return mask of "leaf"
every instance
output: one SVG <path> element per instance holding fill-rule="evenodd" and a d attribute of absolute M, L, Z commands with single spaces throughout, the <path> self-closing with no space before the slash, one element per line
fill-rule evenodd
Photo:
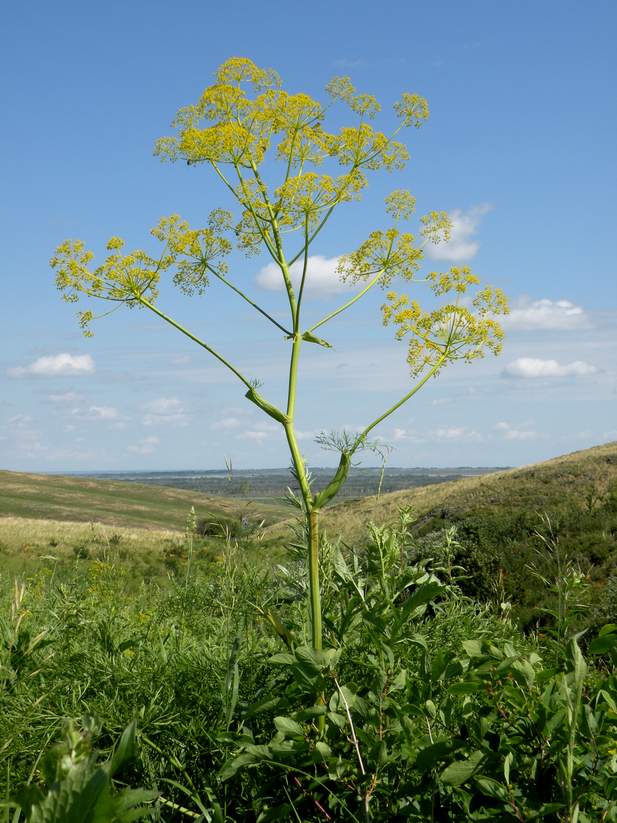
<path fill-rule="evenodd" d="M 241 753 L 224 764 L 219 773 L 219 777 L 221 781 L 225 781 L 235 776 L 238 771 L 244 767 L 250 765 L 254 765 L 257 761 L 255 755 L 247 753 Z"/>
<path fill-rule="evenodd" d="M 463 745 L 461 741 L 446 739 L 434 743 L 422 749 L 417 753 L 414 765 L 422 771 L 427 771 L 431 769 L 440 761 L 444 760 Z"/>
<path fill-rule="evenodd" d="M 471 754 L 469 758 L 465 760 L 455 762 L 449 765 L 441 774 L 441 780 L 448 785 L 454 786 L 458 786 L 468 781 L 478 769 L 485 756 L 483 752 L 478 750 Z"/>
<path fill-rule="evenodd" d="M 589 644 L 589 653 L 593 655 L 601 655 L 614 649 L 617 648 L 617 633 L 608 632 L 606 633 L 601 633 Z"/>
<path fill-rule="evenodd" d="M 482 793 L 490 797 L 495 798 L 504 802 L 508 800 L 508 793 L 506 788 L 500 783 L 492 778 L 486 777 L 477 777 L 474 781 Z"/>
<path fill-rule="evenodd" d="M 574 636 L 570 642 L 570 652 L 573 665 L 574 680 L 576 685 L 579 690 L 582 690 L 587 671 L 587 665 L 575 637 Z"/>
<path fill-rule="evenodd" d="M 274 717 L 274 723 L 278 731 L 285 735 L 298 736 L 304 737 L 304 731 L 301 725 L 291 718 L 282 716 Z"/>
<path fill-rule="evenodd" d="M 482 645 L 480 641 L 476 640 L 466 640 L 461 643 L 465 651 L 470 658 L 479 657 L 483 657 Z"/>
<path fill-rule="evenodd" d="M 420 606 L 424 605 L 434 599 L 436 595 L 442 591 L 444 587 L 439 581 L 433 581 L 419 587 L 413 592 L 405 603 L 404 610 L 406 617 L 411 612 Z"/>
<path fill-rule="evenodd" d="M 469 695 L 484 691 L 485 686 L 482 680 L 469 680 L 452 684 L 448 689 L 448 694 L 459 695 Z"/>
<path fill-rule="evenodd" d="M 135 757 L 136 751 L 136 721 L 132 721 L 125 729 L 114 751 L 108 766 L 108 772 L 111 778 L 127 763 Z"/>
<path fill-rule="evenodd" d="M 316 745 L 316 749 L 321 755 L 324 759 L 332 756 L 332 751 L 330 747 L 323 741 L 317 741 Z"/>
<path fill-rule="evenodd" d="M 326 348 L 332 348 L 332 344 L 323 339 L 318 337 L 307 331 L 302 334 L 302 340 L 322 346 Z"/>
<path fill-rule="evenodd" d="M 505 757 L 503 770 L 506 783 L 510 784 L 510 768 L 513 761 L 513 753 L 509 752 Z"/>
<path fill-rule="evenodd" d="M 273 655 L 269 658 L 269 662 L 276 665 L 292 665 L 296 663 L 296 659 L 293 655 L 286 653 L 278 653 Z"/>

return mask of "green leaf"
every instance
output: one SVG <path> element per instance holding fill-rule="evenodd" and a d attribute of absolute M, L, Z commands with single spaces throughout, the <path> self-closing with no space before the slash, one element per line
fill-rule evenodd
<path fill-rule="evenodd" d="M 117 745 L 109 762 L 108 774 L 112 777 L 127 763 L 135 757 L 136 751 L 136 721 L 132 721 L 125 729 Z"/>
<path fill-rule="evenodd" d="M 465 651 L 470 658 L 479 657 L 484 656 L 482 649 L 482 645 L 480 641 L 471 639 L 473 640 L 466 640 L 461 643 Z"/>
<path fill-rule="evenodd" d="M 269 662 L 276 665 L 292 665 L 296 663 L 296 659 L 293 655 L 286 653 L 278 653 L 273 655 L 269 658 Z"/>
<path fill-rule="evenodd" d="M 332 344 L 323 339 L 318 337 L 307 331 L 302 334 L 302 340 L 322 346 L 326 348 L 332 348 Z"/>
<path fill-rule="evenodd" d="M 484 752 L 478 750 L 471 754 L 467 760 L 457 761 L 453 763 L 444 770 L 440 776 L 442 781 L 448 785 L 454 786 L 458 786 L 468 781 L 478 769 L 485 757 Z"/>
<path fill-rule="evenodd" d="M 506 788 L 500 783 L 492 778 L 486 777 L 476 777 L 474 781 L 482 793 L 490 797 L 503 801 L 508 801 L 508 793 Z"/>
<path fill-rule="evenodd" d="M 219 773 L 219 777 L 223 782 L 235 776 L 237 772 L 246 766 L 255 764 L 258 760 L 253 754 L 245 753 L 241 753 L 234 758 L 226 762 L 221 769 Z"/>
<path fill-rule="evenodd" d="M 321 755 L 324 759 L 332 756 L 332 751 L 330 747 L 323 741 L 317 741 L 316 745 L 316 749 Z"/>
<path fill-rule="evenodd" d="M 461 741 L 447 739 L 436 742 L 420 750 L 416 756 L 414 766 L 422 771 L 427 771 L 433 768 L 438 762 L 446 759 L 455 751 L 463 745 Z"/>
<path fill-rule="evenodd" d="M 617 633 L 609 632 L 611 633 L 601 633 L 589 644 L 589 653 L 593 655 L 601 655 L 614 649 L 617 648 Z"/>
<path fill-rule="evenodd" d="M 408 614 L 420 606 L 424 605 L 434 599 L 436 595 L 440 593 L 444 587 L 439 581 L 433 581 L 432 582 L 419 586 L 410 596 L 404 605 L 404 611 L 407 616 Z"/>
<path fill-rule="evenodd" d="M 485 686 L 482 680 L 469 680 L 452 684 L 452 685 L 448 687 L 448 693 L 455 695 L 469 695 L 478 693 L 485 690 Z"/>
<path fill-rule="evenodd" d="M 304 737 L 304 730 L 301 725 L 291 718 L 282 716 L 274 717 L 274 723 L 278 731 L 285 735 Z"/>

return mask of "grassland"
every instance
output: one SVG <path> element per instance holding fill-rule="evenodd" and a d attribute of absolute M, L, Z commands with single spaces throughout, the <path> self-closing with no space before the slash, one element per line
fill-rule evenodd
<path fill-rule="evenodd" d="M 535 514 L 566 507 L 576 510 L 592 507 L 617 483 L 617 441 L 604 445 L 571 453 L 545 462 L 477 477 L 467 477 L 450 482 L 376 496 L 370 496 L 332 506 L 323 516 L 324 529 L 348 542 L 355 542 L 365 535 L 368 522 L 384 524 L 396 522 L 400 508 L 410 506 L 419 522 L 435 525 L 436 521 L 454 520 L 476 511 L 491 509 Z M 277 523 L 268 530 L 276 534 L 282 527 Z"/>
<path fill-rule="evenodd" d="M 197 518 L 222 517 L 240 518 L 244 515 L 271 523 L 288 513 L 288 509 L 273 500 L 256 503 L 211 496 L 199 492 L 113 481 L 104 481 L 87 478 L 29 474 L 0 471 L 0 517 L 7 516 L 56 521 L 93 522 L 112 526 L 147 529 L 183 530 L 188 512 L 194 506 Z"/>
<path fill-rule="evenodd" d="M 614 746 L 617 722 L 617 443 L 521 469 L 339 504 L 324 512 L 325 531 L 357 550 L 340 552 L 326 540 L 322 554 L 322 592 L 326 652 L 317 658 L 308 646 L 305 557 L 279 538 L 288 533 L 287 508 L 253 506 L 186 491 L 116 482 L 2 473 L 0 531 L 0 821 L 29 820 L 28 799 L 72 795 L 75 811 L 82 802 L 74 775 L 94 772 L 96 752 L 103 763 L 126 726 L 137 723 L 138 745 L 133 761 L 123 766 L 113 796 L 121 806 L 123 785 L 148 789 L 148 820 L 170 823 L 196 818 L 229 823 L 252 820 L 350 821 L 545 820 L 549 823 L 617 821 L 617 770 Z M 197 537 L 184 529 L 190 506 L 203 518 L 269 517 L 269 526 Z M 545 544 L 535 534 L 540 512 L 549 512 L 555 529 Z M 529 573 L 535 547 L 543 553 L 539 579 Z M 399 525 L 367 531 L 366 521 Z M 61 823 L 74 818 L 62 811 L 48 822 Z M 400 511 L 411 505 L 415 516 L 401 519 Z M 57 762 L 53 780 L 46 765 Z M 130 810 L 118 823 L 136 819 Z"/>

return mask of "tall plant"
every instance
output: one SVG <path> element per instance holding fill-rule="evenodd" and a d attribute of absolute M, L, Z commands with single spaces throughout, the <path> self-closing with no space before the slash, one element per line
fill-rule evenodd
<path fill-rule="evenodd" d="M 322 648 L 322 632 L 319 575 L 319 513 L 345 483 L 353 455 L 366 444 L 371 431 L 403 405 L 450 362 L 470 361 L 501 348 L 502 331 L 495 317 L 508 309 L 501 290 L 478 286 L 480 280 L 466 267 L 453 267 L 445 272 L 429 272 L 422 280 L 443 302 L 435 308 L 423 309 L 416 300 L 393 289 L 394 280 L 417 283 L 426 244 L 448 240 L 451 228 L 447 213 L 432 211 L 419 218 L 418 237 L 403 226 L 415 213 L 415 198 L 405 189 L 394 190 L 385 200 L 389 227 L 372 231 L 356 250 L 338 258 L 339 278 L 358 287 L 354 295 L 315 322 L 304 323 L 304 298 L 312 269 L 310 253 L 319 235 L 341 204 L 360 199 L 370 172 L 402 170 L 409 156 L 406 146 L 396 138 L 405 129 L 420 127 L 429 115 L 428 104 L 422 96 L 405 92 L 393 108 L 398 122 L 389 132 L 377 131 L 371 123 L 382 108 L 373 96 L 357 92 L 348 77 L 335 77 L 326 87 L 331 102 L 326 106 L 306 94 L 284 92 L 277 74 L 244 58 L 231 58 L 219 67 L 214 84 L 207 87 L 197 103 L 180 109 L 173 122 L 177 135 L 159 139 L 154 152 L 162 159 L 209 167 L 240 208 L 235 220 L 227 209 L 213 209 L 205 226 L 194 228 L 177 215 L 162 218 L 151 233 L 164 246 L 159 256 L 140 249 L 125 253 L 123 240 L 113 236 L 107 244 L 108 256 L 98 267 L 90 266 L 94 256 L 81 241 L 64 241 L 50 261 L 65 301 L 76 302 L 83 296 L 151 311 L 212 355 L 244 385 L 246 398 L 281 426 L 288 444 L 307 526 L 312 642 L 316 651 Z M 315 334 L 378 286 L 387 290 L 382 309 L 383 324 L 394 327 L 396 339 L 409 338 L 407 360 L 413 381 L 398 401 L 382 412 L 358 434 L 324 439 L 340 452 L 339 466 L 324 489 L 315 492 L 298 441 L 295 425 L 300 352 L 304 344 L 331 346 Z M 174 284 L 187 295 L 203 294 L 212 278 L 224 284 L 285 336 L 291 346 L 286 404 L 279 406 L 259 392 L 260 382 L 246 376 L 236 364 L 164 311 L 157 302 L 160 277 L 172 271 Z M 236 246 L 250 256 L 262 252 L 270 256 L 280 274 L 289 306 L 288 322 L 281 323 L 230 277 L 225 259 L 231 251 L 234 234 Z M 324 129 L 325 118 L 335 103 L 346 106 L 355 122 L 334 132 Z M 87 308 L 77 315 L 86 336 L 95 314 Z M 300 267 L 297 282 L 291 275 Z"/>

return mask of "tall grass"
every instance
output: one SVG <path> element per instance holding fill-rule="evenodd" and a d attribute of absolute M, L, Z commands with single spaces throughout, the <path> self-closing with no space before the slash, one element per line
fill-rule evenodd
<path fill-rule="evenodd" d="M 196 540 L 189 567 L 187 544 L 164 574 L 139 581 L 132 566 L 117 555 L 68 559 L 57 567 L 46 561 L 16 585 L 7 573 L 0 576 L 0 798 L 5 798 L 5 823 L 24 819 L 60 823 L 61 817 L 35 815 L 81 776 L 101 783 L 97 802 L 115 804 L 116 817 L 75 819 L 129 820 L 132 813 L 160 821 L 338 820 L 342 821 L 543 820 L 567 823 L 617 820 L 617 682 L 614 669 L 617 636 L 610 626 L 586 642 L 585 657 L 574 629 L 549 618 L 539 634 L 523 635 L 504 610 L 475 602 L 459 589 L 466 573 L 454 563 L 456 534 L 448 533 L 434 559 L 422 557 L 410 534 L 408 513 L 397 528 L 372 528 L 366 550 L 322 543 L 324 650 L 317 654 L 311 647 L 306 601 L 307 573 L 300 548 L 275 569 L 261 565 L 230 535 L 205 556 Z M 113 752 L 135 733 L 134 757 L 113 761 Z M 31 786 L 30 801 L 21 794 L 22 813 L 10 801 L 25 784 Z M 141 787 L 153 794 L 122 795 L 126 786 Z"/>

